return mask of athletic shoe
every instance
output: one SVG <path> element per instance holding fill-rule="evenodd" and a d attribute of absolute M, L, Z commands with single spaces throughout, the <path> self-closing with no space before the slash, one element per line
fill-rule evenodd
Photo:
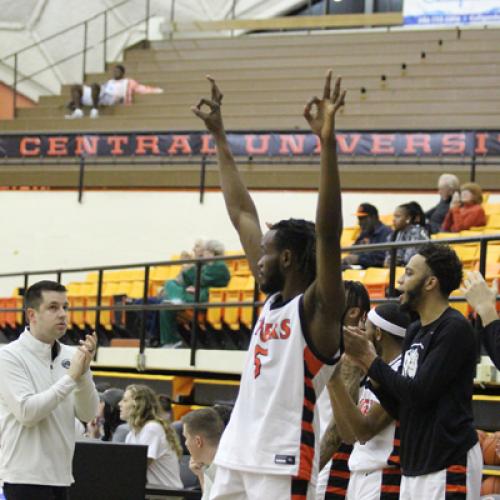
<path fill-rule="evenodd" d="M 90 112 L 90 117 L 91 119 L 95 119 L 99 118 L 99 113 L 98 109 L 94 108 L 92 108 Z"/>
<path fill-rule="evenodd" d="M 84 114 L 82 110 L 78 108 L 76 108 L 71 114 L 67 115 L 65 115 L 65 119 L 79 119 L 84 117 Z"/>

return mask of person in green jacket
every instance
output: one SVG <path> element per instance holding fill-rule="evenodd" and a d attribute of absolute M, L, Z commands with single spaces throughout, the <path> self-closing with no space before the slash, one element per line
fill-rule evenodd
<path fill-rule="evenodd" d="M 184 269 L 175 280 L 170 280 L 166 282 L 163 291 L 164 301 L 175 304 L 188 303 L 194 303 L 196 276 L 196 266 L 192 265 Z M 200 302 L 205 302 L 208 300 L 209 288 L 216 287 L 223 287 L 227 285 L 230 279 L 230 272 L 225 262 L 220 260 L 207 263 L 202 266 L 200 288 Z M 162 346 L 172 346 L 181 340 L 177 332 L 176 315 L 176 310 L 162 310 L 160 313 L 160 341 Z M 216 240 L 208 240 L 205 245 L 202 257 L 206 258 L 224 255 L 224 247 L 222 243 Z"/>

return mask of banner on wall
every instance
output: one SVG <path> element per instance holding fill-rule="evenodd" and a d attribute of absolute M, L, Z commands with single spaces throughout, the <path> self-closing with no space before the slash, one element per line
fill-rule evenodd
<path fill-rule="evenodd" d="M 412 26 L 443 25 L 462 26 L 460 25 L 487 24 L 500 23 L 500 2 L 497 0 L 404 0 L 403 12 L 404 24 Z"/>
<path fill-rule="evenodd" d="M 31 158 L 45 158 L 106 157 L 118 158 L 141 157 L 186 157 L 215 154 L 215 146 L 209 133 L 144 133 L 48 134 L 6 135 L 0 136 L 0 159 Z M 500 130 L 498 131 L 449 131 L 427 132 L 408 131 L 402 132 L 337 132 L 337 147 L 340 155 L 357 156 L 441 157 L 452 156 L 500 156 Z M 315 134 L 309 133 L 262 132 L 260 133 L 228 133 L 228 140 L 234 155 L 241 157 L 283 157 L 320 155 L 320 142 Z"/>

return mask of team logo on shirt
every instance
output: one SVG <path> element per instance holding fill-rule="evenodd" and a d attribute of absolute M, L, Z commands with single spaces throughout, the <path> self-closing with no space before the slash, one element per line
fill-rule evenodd
<path fill-rule="evenodd" d="M 69 369 L 71 365 L 71 361 L 68 359 L 63 359 L 61 362 L 61 366 L 66 369 Z"/>
<path fill-rule="evenodd" d="M 421 344 L 413 344 L 410 349 L 405 352 L 404 356 L 403 367 L 402 372 L 403 376 L 406 376 L 410 378 L 414 378 L 416 374 L 418 366 L 419 354 L 419 350 L 424 346 Z"/>
<path fill-rule="evenodd" d="M 291 333 L 290 323 L 290 319 L 286 318 L 279 322 L 272 322 L 266 323 L 262 318 L 258 323 L 254 331 L 254 335 L 259 335 L 261 343 L 265 343 L 271 340 L 285 340 L 289 338 Z M 258 344 L 256 344 L 254 352 L 254 378 L 256 378 L 260 375 L 262 363 L 261 358 L 268 356 L 268 349 Z"/>

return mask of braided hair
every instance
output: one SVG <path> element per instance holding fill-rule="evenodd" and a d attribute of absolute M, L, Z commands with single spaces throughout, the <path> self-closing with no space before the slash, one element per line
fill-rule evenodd
<path fill-rule="evenodd" d="M 275 241 L 276 245 L 279 250 L 290 249 L 295 258 L 299 269 L 307 278 L 309 284 L 315 280 L 316 276 L 316 241 L 315 224 L 309 221 L 291 218 L 287 220 L 282 220 L 272 225 L 270 229 L 276 231 L 275 236 Z"/>

